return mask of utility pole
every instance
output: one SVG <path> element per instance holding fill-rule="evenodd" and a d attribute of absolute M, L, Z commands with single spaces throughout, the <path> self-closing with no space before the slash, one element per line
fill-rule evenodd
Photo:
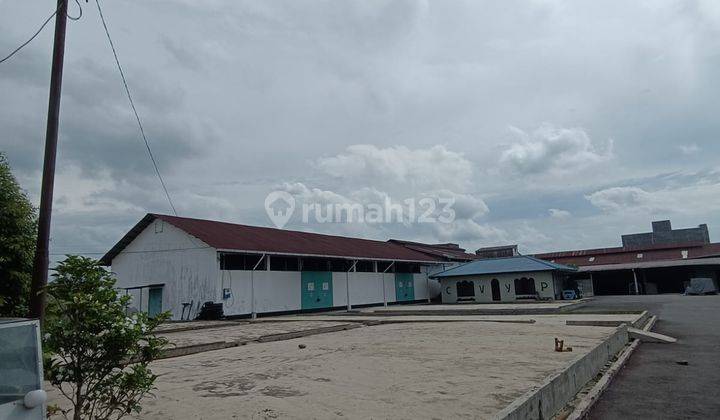
<path fill-rule="evenodd" d="M 43 171 L 39 214 L 38 225 L 38 232 L 32 278 L 29 316 L 43 321 L 45 309 L 45 294 L 44 289 L 47 283 L 49 264 L 49 242 L 57 148 L 60 106 L 67 14 L 67 0 L 58 0 L 55 18 L 55 29 L 50 87 Z"/>

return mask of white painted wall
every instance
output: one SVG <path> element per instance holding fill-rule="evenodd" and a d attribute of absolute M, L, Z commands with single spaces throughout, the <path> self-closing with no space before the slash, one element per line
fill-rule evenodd
<path fill-rule="evenodd" d="M 383 294 L 382 273 L 357 272 L 343 273 L 333 272 L 333 302 L 334 306 L 347 306 L 346 282 L 349 274 L 350 292 L 350 300 L 353 305 L 357 305 L 383 303 Z M 388 302 L 395 302 L 394 285 L 392 296 L 387 295 Z M 387 291 L 387 284 L 394 275 L 386 274 L 385 279 Z"/>
<path fill-rule="evenodd" d="M 117 278 L 116 287 L 123 288 L 163 284 L 163 310 L 171 310 L 173 319 L 179 319 L 182 311 L 182 302 L 194 301 L 193 317 L 199 305 L 206 301 L 219 301 L 218 274 L 218 263 L 215 249 L 207 247 L 202 241 L 167 223 L 157 220 L 143 231 L 117 256 L 113 259 L 111 268 Z M 147 311 L 147 297 L 145 295 L 142 309 Z M 147 289 L 142 292 L 146 295 Z"/>
<path fill-rule="evenodd" d="M 577 279 L 576 281 L 579 289 L 582 291 L 583 297 L 590 297 L 594 296 L 594 292 L 592 280 L 588 278 L 589 279 Z"/>
<path fill-rule="evenodd" d="M 131 313 L 143 311 L 147 313 L 149 297 L 149 287 L 145 287 L 140 289 L 129 289 L 131 290 L 121 289 L 119 291 L 120 293 L 129 295 L 131 299 L 128 306 L 128 312 Z"/>
<path fill-rule="evenodd" d="M 301 310 L 301 272 L 271 271 L 258 270 L 254 272 L 255 296 L 257 313 Z M 229 316 L 238 315 L 246 315 L 251 313 L 251 286 L 250 271 L 242 270 L 220 270 L 219 289 L 231 288 L 231 296 L 223 301 L 225 315 Z M 351 272 L 349 276 L 352 305 L 383 304 L 383 273 Z M 340 307 L 347 305 L 346 283 L 347 279 L 345 272 L 332 272 L 333 306 Z M 415 300 L 422 300 L 427 298 L 427 284 L 425 274 L 414 274 Z M 388 302 L 396 302 L 394 273 L 385 273 L 385 289 Z M 431 284 L 438 281 L 430 280 Z"/>
<path fill-rule="evenodd" d="M 501 302 L 508 302 L 515 301 L 516 297 L 514 283 L 514 279 L 523 277 L 534 278 L 536 289 L 540 297 L 544 297 L 554 299 L 555 295 L 555 289 L 553 279 L 552 272 L 534 272 L 530 273 L 516 273 L 476 276 L 466 276 L 455 278 L 447 278 L 441 280 L 442 297 L 442 303 L 457 303 L 457 283 L 463 281 L 473 281 L 475 289 L 475 302 L 492 302 L 492 296 L 491 281 L 495 278 L 499 280 Z"/>
<path fill-rule="evenodd" d="M 266 312 L 295 311 L 301 309 L 301 273 L 288 271 L 269 271 L 259 270 L 252 273 L 252 282 L 254 283 L 256 312 L 261 313 Z M 222 270 L 221 275 L 221 288 L 231 288 L 231 296 L 223 301 L 224 312 L 226 316 L 243 315 L 252 313 L 251 296 L 251 271 L 243 270 Z"/>

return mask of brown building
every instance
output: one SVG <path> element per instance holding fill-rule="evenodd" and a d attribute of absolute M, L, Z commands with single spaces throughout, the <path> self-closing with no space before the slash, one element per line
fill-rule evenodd
<path fill-rule="evenodd" d="M 534 255 L 539 258 L 558 263 L 578 267 L 578 272 L 574 276 L 585 295 L 683 293 L 691 278 L 711 278 L 717 289 L 720 270 L 720 243 L 710 243 L 706 225 L 701 225 L 697 228 L 672 230 L 669 221 L 653 222 L 653 232 L 640 234 L 622 235 L 625 246 L 617 247 L 554 252 Z"/>

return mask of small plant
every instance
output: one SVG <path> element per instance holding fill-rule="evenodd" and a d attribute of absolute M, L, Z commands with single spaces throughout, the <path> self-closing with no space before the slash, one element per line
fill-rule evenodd
<path fill-rule="evenodd" d="M 72 403 L 72 408 L 62 412 L 67 419 L 72 411 L 72 419 L 118 419 L 128 414 L 141 412 L 140 400 L 153 390 L 156 377 L 148 367 L 149 363 L 160 355 L 167 343 L 166 339 L 154 335 L 155 328 L 169 317 L 168 312 L 151 319 L 144 313 L 126 314 L 130 296 L 120 296 L 115 288 L 114 276 L 93 259 L 77 256 L 69 256 L 55 268 L 54 280 L 47 286 L 48 306 L 46 321 L 44 327 L 45 377 Z"/>

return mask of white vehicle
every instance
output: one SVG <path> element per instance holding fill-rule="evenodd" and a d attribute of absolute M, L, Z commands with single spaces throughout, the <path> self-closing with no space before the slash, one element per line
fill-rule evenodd
<path fill-rule="evenodd" d="M 43 372 L 39 322 L 35 320 L 11 319 L 0 319 L 0 419 L 14 420 L 45 419 L 46 404 L 46 392 L 42 389 L 43 381 Z"/>

